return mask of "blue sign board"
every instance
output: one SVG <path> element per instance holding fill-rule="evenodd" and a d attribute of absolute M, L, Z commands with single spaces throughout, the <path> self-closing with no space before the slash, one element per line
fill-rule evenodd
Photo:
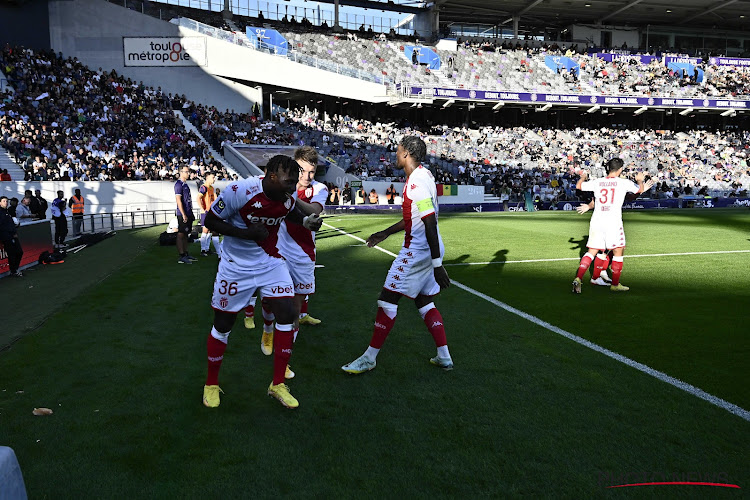
<path fill-rule="evenodd" d="M 286 39 L 277 31 L 269 28 L 260 27 L 246 26 L 246 32 L 247 36 L 251 41 L 259 46 L 268 48 L 274 53 L 279 55 L 286 56 L 288 52 L 288 44 Z"/>

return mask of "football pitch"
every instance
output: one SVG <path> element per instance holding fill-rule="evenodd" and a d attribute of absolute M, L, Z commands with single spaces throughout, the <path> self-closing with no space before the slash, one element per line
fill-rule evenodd
<path fill-rule="evenodd" d="M 261 328 L 246 330 L 239 319 L 231 333 L 219 380 L 224 393 L 218 410 L 200 404 L 206 369 L 206 341 L 213 315 L 209 303 L 218 258 L 203 258 L 192 266 L 177 266 L 175 248 L 156 246 L 161 228 L 125 232 L 68 258 L 65 264 L 29 271 L 24 279 L 0 280 L 4 297 L 0 360 L 0 443 L 12 447 L 18 456 L 30 498 L 215 498 L 316 497 L 320 498 L 537 497 L 740 498 L 750 486 L 750 327 L 750 212 L 739 209 L 625 212 L 624 219 L 628 244 L 621 281 L 632 290 L 618 294 L 585 282 L 582 295 L 571 294 L 570 285 L 585 246 L 589 216 L 557 212 L 441 215 L 440 228 L 446 248 L 445 264 L 454 284 L 435 301 L 443 316 L 455 370 L 447 373 L 428 364 L 436 349 L 413 303 L 402 299 L 397 320 L 372 372 L 352 377 L 339 368 L 363 353 L 370 339 L 379 291 L 402 236 L 394 235 L 372 250 L 360 240 L 396 222 L 399 214 L 330 216 L 318 236 L 317 295 L 310 299 L 310 312 L 324 323 L 302 327 L 290 362 L 297 375 L 289 384 L 301 407 L 291 412 L 266 395 L 273 364 L 259 349 Z M 693 485 L 612 486 L 659 482 L 711 483 L 741 487 Z M 51 407 L 52 416 L 32 417 L 34 407 Z"/>

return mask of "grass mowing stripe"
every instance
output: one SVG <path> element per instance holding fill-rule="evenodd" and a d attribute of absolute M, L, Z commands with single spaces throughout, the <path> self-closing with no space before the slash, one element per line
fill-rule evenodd
<path fill-rule="evenodd" d="M 572 257 L 568 258 L 533 259 L 521 260 L 496 261 L 486 262 L 451 263 L 444 264 L 444 266 L 463 266 L 482 265 L 497 264 L 520 263 L 554 262 L 563 261 L 579 261 L 580 257 Z M 729 250 L 727 251 L 715 251 L 693 252 L 671 253 L 648 254 L 634 255 L 624 255 L 623 258 L 640 258 L 655 257 L 678 256 L 704 255 L 721 254 L 750 253 L 750 250 Z"/>
<path fill-rule="evenodd" d="M 727 411 L 745 420 L 750 422 L 750 412 L 736 405 L 702 390 L 694 386 L 629 358 L 607 349 L 562 329 L 480 292 L 457 281 L 451 280 L 452 284 L 509 312 L 525 319 L 552 332 L 560 335 L 581 345 L 638 370 Z M 366 241 L 341 229 L 327 224 L 323 224 L 328 227 L 351 238 L 363 242 Z M 394 253 L 375 245 L 375 248 L 391 256 L 396 257 Z M 697 254 L 718 253 L 723 252 L 696 252 Z M 731 251 L 726 253 L 748 252 L 746 251 Z M 553 259 L 557 260 L 571 260 L 569 259 Z"/>

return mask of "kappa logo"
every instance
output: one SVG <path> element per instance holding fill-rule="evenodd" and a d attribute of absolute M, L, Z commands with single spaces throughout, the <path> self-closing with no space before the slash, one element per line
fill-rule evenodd
<path fill-rule="evenodd" d="M 400 276 L 396 275 L 394 275 L 393 279 L 396 281 L 400 281 Z"/>
<path fill-rule="evenodd" d="M 411 184 L 410 187 L 411 190 L 416 189 L 416 184 Z"/>
<path fill-rule="evenodd" d="M 403 266 L 399 266 L 398 265 L 397 270 L 403 273 L 404 271 L 405 273 L 405 268 L 404 270 Z"/>
<path fill-rule="evenodd" d="M 402 263 L 407 264 L 408 264 L 408 259 L 402 259 Z"/>
<path fill-rule="evenodd" d="M 395 288 L 397 287 L 395 283 L 391 283 L 389 284 L 390 288 L 396 289 Z"/>
<path fill-rule="evenodd" d="M 433 328 L 439 326 L 443 326 L 443 323 L 439 321 L 435 321 L 432 325 Z"/>
<path fill-rule="evenodd" d="M 238 189 L 238 185 L 235 184 L 231 185 L 231 187 L 232 191 L 236 193 Z"/>
<path fill-rule="evenodd" d="M 413 253 L 410 251 L 405 254 L 409 257 L 413 257 Z"/>
<path fill-rule="evenodd" d="M 253 207 L 259 209 L 261 209 L 263 206 L 261 202 L 259 201 L 257 201 L 253 203 Z"/>

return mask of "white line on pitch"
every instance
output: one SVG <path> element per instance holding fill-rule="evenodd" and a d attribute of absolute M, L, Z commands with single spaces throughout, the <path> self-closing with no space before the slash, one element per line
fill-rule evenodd
<path fill-rule="evenodd" d="M 522 260 L 511 260 L 503 261 L 481 262 L 449 263 L 443 264 L 446 266 L 464 266 L 481 265 L 498 264 L 521 263 L 555 262 L 560 261 L 579 261 L 581 257 L 570 257 L 568 258 L 534 259 Z M 694 252 L 672 253 L 652 254 L 630 255 L 625 255 L 624 258 L 639 258 L 656 257 L 679 256 L 704 255 L 721 254 L 750 253 L 750 250 L 730 250 L 728 251 L 716 251 Z"/>
<path fill-rule="evenodd" d="M 750 412 L 740 407 L 689 384 L 650 367 L 602 347 L 583 338 L 561 329 L 534 316 L 524 312 L 454 280 L 450 280 L 452 284 L 509 312 L 525 319 L 539 326 L 622 363 L 706 401 L 743 419 L 750 422 Z M 328 227 L 359 241 L 364 242 L 366 241 L 335 227 L 324 223 Z M 376 245 L 374 248 L 395 258 L 396 254 Z M 706 252 L 710 253 L 726 253 L 724 252 Z M 731 251 L 735 252 L 748 252 L 746 251 Z"/>

